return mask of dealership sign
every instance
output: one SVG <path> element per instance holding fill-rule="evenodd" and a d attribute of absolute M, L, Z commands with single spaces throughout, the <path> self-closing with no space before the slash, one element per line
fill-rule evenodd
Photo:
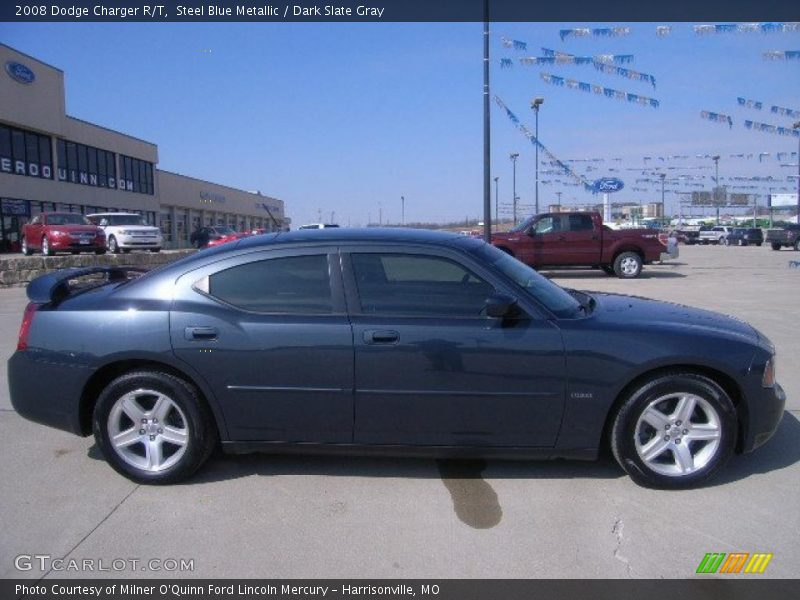
<path fill-rule="evenodd" d="M 623 181 L 617 178 L 601 178 L 592 182 L 592 190 L 597 193 L 610 193 L 617 192 L 623 189 L 624 185 Z"/>
<path fill-rule="evenodd" d="M 28 67 L 20 63 L 13 61 L 7 61 L 5 64 L 5 69 L 10 77 L 19 83 L 24 84 L 32 84 L 35 80 L 35 73 Z"/>

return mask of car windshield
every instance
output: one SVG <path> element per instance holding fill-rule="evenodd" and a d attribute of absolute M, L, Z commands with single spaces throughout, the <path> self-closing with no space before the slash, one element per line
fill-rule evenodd
<path fill-rule="evenodd" d="M 235 232 L 232 228 L 225 226 L 218 226 L 213 228 L 213 230 L 216 234 L 224 236 L 231 235 L 235 233 Z"/>
<path fill-rule="evenodd" d="M 105 219 L 109 225 L 115 226 L 122 225 L 146 225 L 146 224 L 141 216 L 132 214 L 133 215 L 107 215 L 98 217 L 102 220 Z"/>
<path fill-rule="evenodd" d="M 516 233 L 519 232 L 523 232 L 530 228 L 534 219 L 534 215 L 527 218 L 518 225 L 508 231 Z"/>
<path fill-rule="evenodd" d="M 46 225 L 89 225 L 90 223 L 82 214 L 76 214 L 66 213 L 64 214 L 52 214 L 46 216 Z"/>
<path fill-rule="evenodd" d="M 582 304 L 562 288 L 541 275 L 533 269 L 506 253 L 493 246 L 480 242 L 480 246 L 477 250 L 477 254 L 492 264 L 492 266 L 523 288 L 555 315 L 559 317 L 573 317 Z"/>

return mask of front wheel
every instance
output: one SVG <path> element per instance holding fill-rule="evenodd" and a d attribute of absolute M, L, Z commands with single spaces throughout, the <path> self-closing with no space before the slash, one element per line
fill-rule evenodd
<path fill-rule="evenodd" d="M 727 238 L 720 238 L 720 244 L 724 244 L 726 246 L 730 246 L 731 244 L 730 240 Z"/>
<path fill-rule="evenodd" d="M 781 249 L 781 244 L 772 242 L 774 243 L 771 243 L 771 247 L 773 251 L 780 251 Z"/>
<path fill-rule="evenodd" d="M 120 252 L 120 248 L 114 235 L 108 238 L 108 248 L 113 254 L 117 254 Z"/>
<path fill-rule="evenodd" d="M 26 238 L 23 237 L 21 243 L 21 251 L 25 256 L 29 256 L 33 254 L 33 250 L 28 246 Z"/>
<path fill-rule="evenodd" d="M 41 251 L 43 255 L 48 256 L 52 256 L 54 253 L 50 245 L 48 238 L 44 236 L 41 243 Z"/>
<path fill-rule="evenodd" d="M 669 373 L 651 380 L 632 392 L 620 407 L 614 421 L 611 436 L 612 451 L 619 464 L 636 483 L 644 486 L 665 489 L 683 489 L 700 485 L 715 476 L 732 455 L 736 441 L 737 421 L 735 408 L 729 396 L 717 383 L 707 377 L 691 373 Z"/>
<path fill-rule="evenodd" d="M 189 477 L 207 460 L 216 444 L 217 436 L 210 410 L 192 385 L 172 375 L 156 371 L 137 371 L 120 376 L 105 388 L 98 399 L 93 415 L 93 427 L 95 439 L 109 464 L 122 475 L 136 482 L 150 484 L 174 483 Z"/>
<path fill-rule="evenodd" d="M 641 272 L 642 266 L 642 259 L 637 253 L 628 251 L 630 252 L 623 252 L 615 258 L 613 266 L 614 272 L 619 278 L 637 278 Z"/>

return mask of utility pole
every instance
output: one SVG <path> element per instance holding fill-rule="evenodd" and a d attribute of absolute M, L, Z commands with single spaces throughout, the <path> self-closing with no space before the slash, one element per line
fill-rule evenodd
<path fill-rule="evenodd" d="M 498 184 L 499 180 L 499 176 L 494 176 L 495 188 L 495 227 L 497 228 L 499 224 L 499 208 L 498 210 L 499 202 L 499 189 Z"/>
<path fill-rule="evenodd" d="M 797 209 L 798 213 L 796 222 L 800 225 L 800 137 L 798 137 L 798 188 Z M 800 131 L 800 121 L 798 121 L 793 124 L 793 129 L 796 131 Z"/>
<path fill-rule="evenodd" d="M 561 197 L 563 192 L 559 191 L 555 193 L 557 194 L 558 199 L 558 201 L 559 213 L 561 209 Z"/>
<path fill-rule="evenodd" d="M 666 216 L 665 211 L 665 181 L 666 173 L 661 173 L 659 174 L 661 181 L 661 213 L 662 213 L 661 217 L 663 218 Z"/>
<path fill-rule="evenodd" d="M 510 159 L 512 162 L 513 173 L 512 178 L 512 195 L 513 193 L 512 203 L 513 223 L 515 227 L 517 223 L 517 205 L 516 182 L 516 162 L 519 156 L 519 153 L 510 153 Z"/>
<path fill-rule="evenodd" d="M 716 207 L 716 224 L 719 225 L 720 219 L 720 211 L 719 200 L 716 196 L 719 188 L 719 176 L 718 172 L 720 155 L 716 155 L 711 158 L 715 163 L 715 192 L 713 195 L 713 200 Z"/>
<path fill-rule="evenodd" d="M 490 155 L 490 73 L 489 50 L 490 46 L 489 13 L 489 0 L 484 0 L 484 33 L 483 98 L 484 160 L 483 195 L 483 207 L 484 223 L 483 234 L 485 242 L 490 243 L 491 239 L 491 192 L 490 188 L 491 180 Z"/>
<path fill-rule="evenodd" d="M 403 227 L 405 224 L 405 201 L 404 196 L 401 196 L 401 223 Z"/>
<path fill-rule="evenodd" d="M 538 129 L 539 115 L 539 109 L 545 99 L 541 97 L 535 97 L 530 104 L 535 113 L 535 136 L 536 140 L 535 149 L 535 213 L 539 215 L 539 164 L 538 155 L 539 145 L 539 133 Z"/>

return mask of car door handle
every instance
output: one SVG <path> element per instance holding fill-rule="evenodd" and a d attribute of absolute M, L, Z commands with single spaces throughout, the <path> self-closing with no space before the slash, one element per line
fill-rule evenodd
<path fill-rule="evenodd" d="M 399 340 L 399 334 L 397 331 L 389 330 L 368 330 L 363 332 L 363 339 L 366 344 L 396 344 Z"/>
<path fill-rule="evenodd" d="M 216 340 L 218 335 L 218 331 L 215 327 L 201 326 L 191 326 L 185 328 L 185 339 L 192 341 L 209 341 Z"/>

